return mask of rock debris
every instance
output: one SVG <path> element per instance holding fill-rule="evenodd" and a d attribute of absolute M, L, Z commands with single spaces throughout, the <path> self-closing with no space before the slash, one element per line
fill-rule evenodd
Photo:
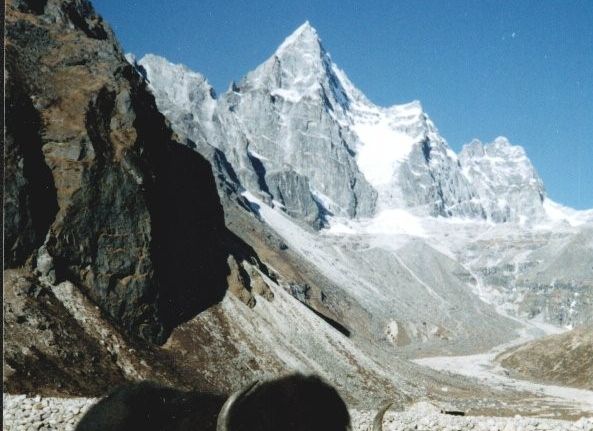
<path fill-rule="evenodd" d="M 384 419 L 384 431 L 406 431 L 410 430 L 451 431 L 459 430 L 488 431 L 593 431 L 593 417 L 584 417 L 574 422 L 561 420 L 517 416 L 508 417 L 453 416 L 440 413 L 438 409 L 428 403 L 419 403 L 402 412 L 388 412 Z M 3 394 L 3 430 L 8 431 L 47 431 L 52 430 L 73 431 L 78 421 L 97 399 L 93 398 L 64 398 Z M 372 422 L 376 411 L 362 410 L 351 410 L 353 431 L 366 431 Z"/>

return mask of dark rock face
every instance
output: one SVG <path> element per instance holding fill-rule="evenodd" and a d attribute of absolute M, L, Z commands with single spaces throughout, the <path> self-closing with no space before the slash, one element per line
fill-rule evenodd
<path fill-rule="evenodd" d="M 38 262 L 41 275 L 51 274 L 56 281 L 67 279 L 75 283 L 128 333 L 162 344 L 172 328 L 223 298 L 226 288 L 227 265 L 223 239 L 228 234 L 210 165 L 203 157 L 178 143 L 147 90 L 145 82 L 126 61 L 110 29 L 85 0 L 49 0 L 44 4 L 14 0 L 7 4 L 6 27 L 6 58 L 10 109 L 7 118 L 7 154 L 6 245 L 9 250 L 8 266 L 18 265 L 45 241 Z"/>
<path fill-rule="evenodd" d="M 13 71 L 10 64 L 6 64 L 9 77 L 6 83 L 6 123 L 5 146 L 5 196 L 4 205 L 5 229 L 5 252 L 4 267 L 22 265 L 31 252 L 42 243 L 57 211 L 56 193 L 51 173 L 43 158 L 40 136 L 40 119 L 39 114 L 19 84 L 18 79 L 13 79 Z"/>
<path fill-rule="evenodd" d="M 47 0 L 16 0 L 15 3 L 16 6 L 20 11 L 25 12 L 33 13 L 38 15 L 43 13 Z"/>

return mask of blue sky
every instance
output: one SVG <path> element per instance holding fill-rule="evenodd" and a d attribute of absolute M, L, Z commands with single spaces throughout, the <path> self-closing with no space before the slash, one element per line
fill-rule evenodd
<path fill-rule="evenodd" d="M 224 91 L 232 80 L 238 80 L 271 55 L 284 38 L 307 19 L 315 27 L 332 58 L 373 102 L 384 106 L 418 99 L 455 151 L 475 137 L 488 142 L 501 135 L 524 147 L 544 181 L 549 196 L 554 200 L 576 208 L 593 208 L 593 0 L 498 1 L 424 0 L 338 1 L 214 0 L 146 0 L 142 1 L 94 0 L 95 7 L 113 27 L 125 50 L 140 56 L 150 52 L 184 64 L 205 75 L 218 92 Z"/>

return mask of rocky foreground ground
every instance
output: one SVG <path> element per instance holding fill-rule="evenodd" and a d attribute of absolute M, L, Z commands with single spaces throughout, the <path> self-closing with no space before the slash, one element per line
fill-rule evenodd
<path fill-rule="evenodd" d="M 384 421 L 384 431 L 430 430 L 449 431 L 457 430 L 496 431 L 550 431 L 554 430 L 569 431 L 593 431 L 593 417 L 582 418 L 575 422 L 542 418 L 508 417 L 451 416 L 442 413 L 430 403 L 421 402 L 402 412 L 387 412 Z M 96 399 L 90 398 L 62 398 L 3 394 L 3 427 L 4 431 L 55 430 L 66 431 L 73 430 L 77 422 Z M 369 411 L 351 410 L 354 431 L 366 431 L 372 422 L 375 412 Z"/>

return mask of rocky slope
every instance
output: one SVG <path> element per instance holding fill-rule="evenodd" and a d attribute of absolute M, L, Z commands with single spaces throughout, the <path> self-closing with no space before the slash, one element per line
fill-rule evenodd
<path fill-rule="evenodd" d="M 497 359 L 504 367 L 523 377 L 539 381 L 544 381 L 560 385 L 572 386 L 592 390 L 593 386 L 593 327 L 589 325 L 568 332 L 539 339 L 510 350 L 499 355 Z"/>
<path fill-rule="evenodd" d="M 590 324 L 593 318 L 593 230 L 589 222 L 575 227 L 563 222 L 555 225 L 532 229 L 515 224 L 507 225 L 469 225 L 458 228 L 454 241 L 435 232 L 435 238 L 441 236 L 441 241 L 446 242 L 454 253 L 479 280 L 480 295 L 487 301 L 496 304 L 508 313 L 530 319 L 535 318 L 561 326 L 575 327 Z M 481 235 L 474 235 L 479 230 Z"/>
<path fill-rule="evenodd" d="M 43 393 L 47 395 L 72 394 L 87 396 L 95 396 L 103 394 L 109 388 L 127 381 L 126 376 L 114 361 L 112 356 L 105 346 L 90 338 L 81 325 L 68 311 L 49 288 L 40 285 L 38 281 L 18 270 L 8 270 L 4 273 L 3 298 L 4 323 L 3 378 L 4 386 L 17 393 Z"/>

